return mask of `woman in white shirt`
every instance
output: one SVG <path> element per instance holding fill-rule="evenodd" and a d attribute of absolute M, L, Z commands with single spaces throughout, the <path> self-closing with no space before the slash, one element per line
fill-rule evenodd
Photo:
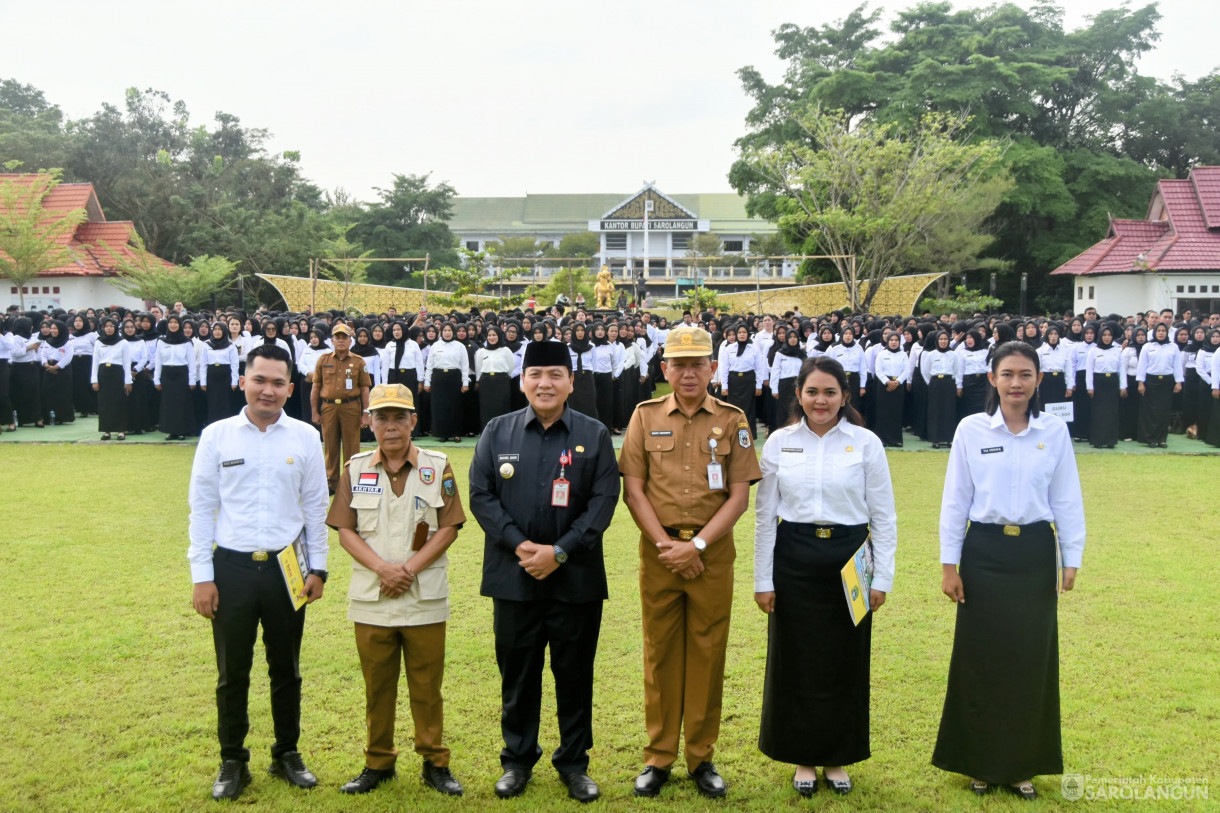
<path fill-rule="evenodd" d="M 957 424 L 957 401 L 961 391 L 961 357 L 950 348 L 951 339 L 948 331 L 940 330 L 932 333 L 932 348 L 921 356 L 921 374 L 927 385 L 926 414 L 927 433 L 925 438 L 937 449 L 950 446 Z"/>
<path fill-rule="evenodd" d="M 73 378 L 73 399 L 74 407 L 81 417 L 97 413 L 97 398 L 91 386 L 88 373 L 92 368 L 92 357 L 94 344 L 97 340 L 98 334 L 90 324 L 90 320 L 83 314 L 79 313 L 72 317 L 70 324 L 71 336 L 69 342 L 72 348 L 74 362 L 77 366 Z"/>
<path fill-rule="evenodd" d="M 452 322 L 446 322 L 440 329 L 440 340 L 431 346 L 426 365 L 423 392 L 431 394 L 432 418 L 432 434 L 442 441 L 460 442 L 462 421 L 461 396 L 468 391 L 470 378 L 469 357 L 465 345 L 455 341 L 456 329 Z"/>
<path fill-rule="evenodd" d="M 380 365 L 382 372 L 382 383 L 402 384 L 408 387 L 414 395 L 418 392 L 419 383 L 423 376 L 424 361 L 419 343 L 408 338 L 404 323 L 395 321 L 390 328 L 390 340 L 381 354 Z"/>
<path fill-rule="evenodd" d="M 1200 378 L 1200 382 L 1196 415 L 1197 439 L 1206 441 L 1209 435 L 1213 400 L 1211 391 L 1215 385 L 1212 374 L 1216 352 L 1220 350 L 1220 329 L 1213 328 L 1207 331 L 1204 342 L 1196 354 L 1196 370 Z"/>
<path fill-rule="evenodd" d="M 185 440 L 186 435 L 195 431 L 195 414 L 191 396 L 197 382 L 193 345 L 183 332 L 180 317 L 172 314 L 166 319 L 166 332 L 157 343 L 154 363 L 153 382 L 155 389 L 161 393 L 160 401 L 158 429 L 167 435 L 167 440 Z"/>
<path fill-rule="evenodd" d="M 840 795 L 851 791 L 851 782 L 843 767 L 869 758 L 870 646 L 873 613 L 883 605 L 893 582 L 897 523 L 888 463 L 880 440 L 863 426 L 863 420 L 850 403 L 850 384 L 841 364 L 824 356 L 805 360 L 797 380 L 798 417 L 769 436 L 761 455 L 762 478 L 756 497 L 755 562 L 755 602 L 769 617 L 767 661 L 759 749 L 774 760 L 797 765 L 792 785 L 803 796 L 811 796 L 818 787 L 817 765 L 823 766 L 827 786 Z M 870 612 L 856 625 L 845 606 L 840 571 L 870 537 L 874 571 L 868 598 Z"/>
<path fill-rule="evenodd" d="M 485 428 L 490 420 L 511 411 L 511 381 L 516 362 L 514 354 L 503 342 L 500 328 L 493 325 L 486 328 L 485 344 L 474 353 L 475 386 L 477 390 L 481 427 Z"/>
<path fill-rule="evenodd" d="M 1183 362 L 1180 349 L 1170 340 L 1169 327 L 1162 323 L 1154 328 L 1152 340 L 1141 351 L 1137 368 L 1137 386 L 1141 396 L 1141 410 L 1139 418 L 1141 438 L 1150 447 L 1166 448 L 1166 443 L 1173 395 L 1181 391 L 1184 378 Z"/>
<path fill-rule="evenodd" d="M 1084 548 L 1085 526 L 1079 477 L 1068 429 L 1060 419 L 1039 411 L 1035 398 L 1040 378 L 1037 353 L 1023 342 L 1010 342 L 995 348 L 989 378 L 994 388 L 986 412 L 966 417 L 957 429 L 947 471 L 940 516 L 942 592 L 956 603 L 956 626 L 945 701 L 932 763 L 938 768 L 972 777 L 971 789 L 980 796 L 995 786 L 1007 787 L 1028 800 L 1036 797 L 1033 776 L 1063 773 L 1059 704 L 1057 613 L 1058 593 L 1072 589 Z"/>
<path fill-rule="evenodd" d="M 93 347 L 89 379 L 92 391 L 96 394 L 98 409 L 98 427 L 103 441 L 111 440 L 112 433 L 118 432 L 118 440 L 125 440 L 128 427 L 128 400 L 132 387 L 131 354 L 132 342 L 124 341 L 115 319 L 108 317 L 102 321 L 98 338 Z"/>
<path fill-rule="evenodd" d="M 721 386 L 722 398 L 742 410 L 745 414 L 753 439 L 757 436 L 756 397 L 762 393 L 762 387 L 770 372 L 756 345 L 750 341 L 749 331 L 745 323 L 739 323 L 730 335 L 733 340 L 724 342 L 721 347 L 717 373 Z"/>
<path fill-rule="evenodd" d="M 893 331 L 886 339 L 883 349 L 877 353 L 874 363 L 874 371 L 877 383 L 874 392 L 876 401 L 874 413 L 875 425 L 874 430 L 885 446 L 903 447 L 903 408 L 908 371 L 907 356 L 902 350 L 902 334 Z"/>
<path fill-rule="evenodd" d="M 72 366 L 73 354 L 68 328 L 64 322 L 52 319 L 49 323 L 49 332 L 38 348 L 38 357 L 43 369 L 40 397 L 44 422 L 48 425 L 74 422 L 75 416 L 73 405 L 73 376 L 75 371 Z"/>
<path fill-rule="evenodd" d="M 769 375 L 772 387 L 773 398 L 776 402 L 774 410 L 777 428 L 786 424 L 789 420 L 796 402 L 796 383 L 802 366 L 807 356 L 801 341 L 800 333 L 796 330 L 789 330 L 786 334 L 784 344 L 776 349 Z"/>
<path fill-rule="evenodd" d="M 1119 435 L 1119 401 L 1127 397 L 1127 386 L 1122 367 L 1122 349 L 1114 343 L 1119 332 L 1117 326 L 1107 323 L 1100 328 L 1097 342 L 1086 358 L 1086 386 L 1092 402 L 1092 414 L 1090 444 L 1096 448 L 1115 448 Z"/>
<path fill-rule="evenodd" d="M 211 325 L 211 338 L 204 343 L 200 353 L 197 379 L 200 383 L 205 394 L 206 425 L 236 414 L 233 410 L 233 394 L 238 390 L 238 351 L 231 341 L 227 325 L 220 320 Z"/>

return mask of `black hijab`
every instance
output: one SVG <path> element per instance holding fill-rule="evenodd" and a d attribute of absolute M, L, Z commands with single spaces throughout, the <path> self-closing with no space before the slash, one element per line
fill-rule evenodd
<path fill-rule="evenodd" d="M 165 320 L 165 332 L 160 340 L 170 345 L 186 344 L 188 340 L 182 329 L 182 322 L 179 317 L 174 316 L 169 319 Z M 170 319 L 177 322 L 179 326 L 176 331 L 169 331 L 169 325 Z"/>
<path fill-rule="evenodd" d="M 111 346 L 117 344 L 122 338 L 121 331 L 121 327 L 117 321 L 111 317 L 104 318 L 99 326 L 97 341 L 106 346 Z M 104 327 L 107 323 L 112 324 L 116 331 L 111 335 L 107 335 L 104 330 Z"/>
<path fill-rule="evenodd" d="M 355 338 L 351 346 L 351 352 L 356 355 L 366 358 L 376 354 L 377 349 L 372 340 L 371 333 L 367 327 L 361 327 L 356 330 Z M 362 344 L 359 339 L 362 334 L 367 337 L 368 341 Z"/>

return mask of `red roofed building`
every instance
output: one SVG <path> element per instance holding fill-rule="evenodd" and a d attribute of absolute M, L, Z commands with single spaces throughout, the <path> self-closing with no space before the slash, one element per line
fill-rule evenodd
<path fill-rule="evenodd" d="M 1112 220 L 1105 238 L 1051 273 L 1074 276 L 1074 311 L 1079 314 L 1092 305 L 1102 314 L 1115 313 L 1127 315 L 1152 309 L 1172 308 L 1177 314 L 1188 308 L 1196 314 L 1220 312 L 1220 166 L 1196 166 L 1185 180 L 1160 180 L 1153 194 L 1145 220 Z"/>
<path fill-rule="evenodd" d="M 135 260 L 143 251 L 138 247 L 133 223 L 129 221 L 107 221 L 99 203 L 93 185 L 88 183 L 60 183 L 43 200 L 43 208 L 51 212 L 65 212 L 83 208 L 87 218 L 71 235 L 66 235 L 59 241 L 73 249 L 75 262 L 46 271 L 25 287 L 25 304 L 27 309 L 79 308 L 118 305 L 130 308 L 141 308 L 146 303 L 123 292 L 113 285 L 116 264 L 107 247 L 117 255 Z M 5 305 L 20 304 L 18 288 L 7 279 L 0 278 L 0 301 Z M 0 174 L 0 182 L 29 183 L 35 176 L 31 174 Z"/>

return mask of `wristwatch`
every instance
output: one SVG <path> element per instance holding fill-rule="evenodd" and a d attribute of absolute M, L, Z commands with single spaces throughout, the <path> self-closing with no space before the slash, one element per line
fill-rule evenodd
<path fill-rule="evenodd" d="M 568 555 L 559 545 L 553 545 L 554 556 L 556 563 L 562 565 L 568 560 Z"/>
<path fill-rule="evenodd" d="M 328 571 L 324 570 L 316 569 L 311 569 L 307 575 L 317 576 L 322 582 L 324 585 L 328 579 Z"/>
<path fill-rule="evenodd" d="M 706 540 L 699 536 L 695 536 L 691 541 L 697 551 L 701 553 L 706 550 L 707 546 Z"/>

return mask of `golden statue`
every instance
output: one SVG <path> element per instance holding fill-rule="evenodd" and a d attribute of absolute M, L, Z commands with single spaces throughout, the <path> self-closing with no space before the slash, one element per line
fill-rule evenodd
<path fill-rule="evenodd" d="M 612 274 L 607 265 L 603 265 L 597 276 L 598 280 L 594 287 L 594 291 L 597 301 L 597 309 L 602 310 L 612 309 L 614 307 L 612 302 L 615 289 L 612 279 Z"/>

